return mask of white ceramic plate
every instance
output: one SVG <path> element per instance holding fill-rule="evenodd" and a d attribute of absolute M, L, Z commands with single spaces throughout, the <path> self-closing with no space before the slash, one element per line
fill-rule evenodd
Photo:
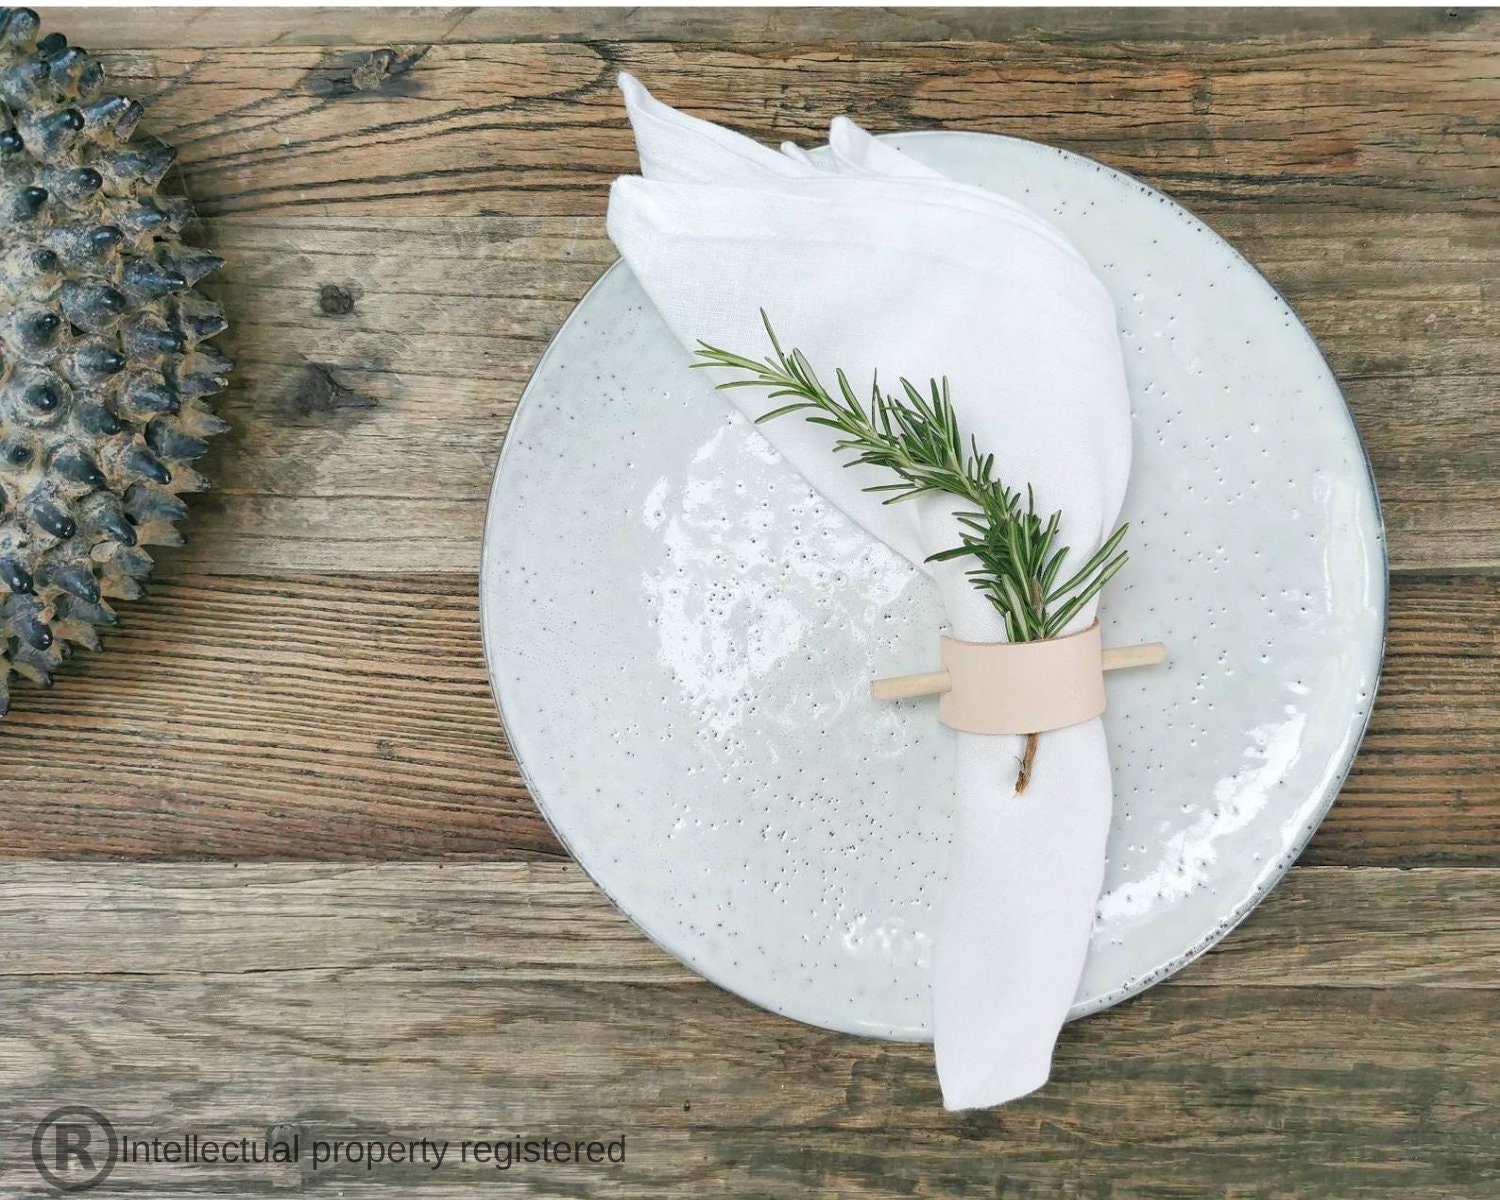
<path fill-rule="evenodd" d="M 938 725 L 931 701 L 879 706 L 867 698 L 870 677 L 932 667 L 941 613 L 926 581 L 821 500 L 694 371 L 625 268 L 615 265 L 584 299 L 546 352 L 511 424 L 492 492 L 481 576 L 489 671 L 514 751 L 538 805 L 586 872 L 650 937 L 706 977 L 773 1011 L 833 1029 L 907 1040 L 928 1037 L 934 908 L 945 869 L 953 791 L 952 734 Z M 1168 641 L 1170 667 L 1111 676 L 1108 715 L 1116 797 L 1106 885 L 1074 1016 L 1112 1005 L 1180 968 L 1235 926 L 1288 868 L 1332 802 L 1365 727 L 1382 657 L 1386 579 L 1379 507 L 1355 427 L 1319 350 L 1282 297 L 1229 246 L 1170 199 L 1091 160 L 1017 139 L 949 132 L 894 136 L 902 150 L 954 176 L 1013 196 L 1053 217 L 1094 265 L 1116 299 L 1136 419 L 1128 569 L 1107 591 L 1101 614 L 1108 642 Z"/>

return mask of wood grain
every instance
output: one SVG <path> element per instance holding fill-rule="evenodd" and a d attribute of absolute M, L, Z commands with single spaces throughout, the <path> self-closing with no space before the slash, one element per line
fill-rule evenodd
<path fill-rule="evenodd" d="M 725 44 L 822 41 L 861 42 L 995 41 L 1224 43 L 1246 41 L 1294 42 L 1312 38 L 1349 40 L 1357 44 L 1418 38 L 1436 41 L 1491 40 L 1500 34 L 1500 19 L 1491 10 L 1457 7 L 1316 9 L 1287 7 L 1270 13 L 1244 8 L 856 8 L 532 7 L 364 8 L 300 6 L 276 8 L 134 8 L 127 16 L 101 8 L 48 7 L 47 22 L 68 30 L 77 41 L 95 48 L 204 48 L 366 44 L 607 41 Z"/>
<path fill-rule="evenodd" d="M 187 552 L 172 561 L 194 571 L 473 571 L 493 466 L 516 399 L 547 341 L 614 254 L 597 217 L 405 218 L 223 217 L 209 223 L 208 240 L 232 261 L 218 289 L 234 324 L 223 342 L 241 366 L 221 409 L 236 428 L 218 442 L 207 464 L 217 489 L 197 501 Z M 1500 313 L 1500 251 L 1493 218 L 1473 215 L 1351 215 L 1310 210 L 1226 215 L 1215 224 L 1295 305 L 1330 358 L 1365 438 L 1382 492 L 1394 570 L 1492 570 L 1500 563 Z"/>
<path fill-rule="evenodd" d="M 1047 1089 L 998 1111 L 955 1115 L 942 1112 L 927 1047 L 851 1039 L 792 1024 L 713 989 L 642 985 L 494 982 L 481 988 L 427 983 L 420 976 L 358 985 L 289 976 L 178 979 L 147 974 L 109 979 L 33 981 L 3 987 L 7 1104 L 0 1126 L 12 1196 L 42 1195 L 25 1156 L 32 1123 L 62 1097 L 93 1099 L 132 1137 L 168 1136 L 182 1130 L 254 1137 L 295 1130 L 304 1138 L 627 1136 L 628 1163 L 610 1172 L 538 1166 L 507 1180 L 488 1168 L 344 1170 L 119 1167 L 114 1195 L 277 1195 L 292 1187 L 339 1196 L 481 1196 L 480 1186 L 545 1197 L 778 1196 L 1077 1196 L 1120 1200 L 1200 1197 L 1485 1200 L 1494 1194 L 1500 1096 L 1500 994 L 1492 989 L 1279 989 L 1161 986 L 1132 1003 L 1064 1030 Z"/>
<path fill-rule="evenodd" d="M 10 786 L 0 813 L 0 856 L 13 858 L 102 856 L 334 859 L 547 858 L 563 853 L 533 805 L 506 747 L 486 682 L 472 576 L 331 576 L 240 577 L 175 575 L 155 586 L 150 602 L 131 605 L 104 654 L 80 657 L 50 693 L 24 687 L 0 731 L 0 775 Z M 1387 669 L 1363 753 L 1303 861 L 1342 864 L 1500 864 L 1500 580 L 1399 578 L 1393 592 Z"/>
<path fill-rule="evenodd" d="M 509 1182 L 531 1195 L 770 1195 L 795 1190 L 855 1197 L 981 1194 L 1122 1197 L 1202 1197 L 1205 1178 L 1222 1194 L 1245 1197 L 1486 1197 L 1497 1176 L 1493 1153 L 1500 1126 L 1500 926 L 1492 901 L 1496 871 L 1297 870 L 1261 912 L 1204 961 L 1133 1002 L 1065 1029 L 1048 1089 L 996 1112 L 948 1115 L 939 1108 L 928 1048 L 839 1037 L 764 1013 L 686 974 L 627 928 L 571 866 L 377 867 L 98 867 L 86 881 L 68 866 L 31 864 L 0 879 L 0 916 L 29 918 L 0 961 L 0 1075 L 9 1101 L 0 1120 L 9 1195 L 36 1195 L 24 1154 L 32 1120 L 63 1099 L 102 1105 L 127 1135 L 298 1133 L 301 1137 L 627 1136 L 627 1164 L 608 1173 L 542 1167 Z M 334 1172 L 120 1166 L 110 1185 L 159 1195 L 268 1194 L 297 1185 L 364 1197 L 418 1185 L 430 1196 L 464 1196 L 495 1175 L 476 1169 Z"/>
<path fill-rule="evenodd" d="M 478 988 L 508 982 L 710 985 L 644 937 L 573 863 L 334 864 L 96 864 L 85 871 L 63 863 L 17 863 L 0 875 L 0 923 L 8 932 L 0 981 L 107 978 L 136 973 L 147 963 L 152 974 L 170 978 L 260 976 L 282 972 L 354 986 L 398 981 L 415 973 L 426 982 Z M 1500 913 L 1493 904 L 1500 869 L 1315 867 L 1298 865 L 1241 927 L 1172 981 L 1181 987 L 1342 988 L 1500 988 Z"/>
<path fill-rule="evenodd" d="M 113 80 L 147 101 L 153 129 L 179 148 L 189 190 L 206 215 L 306 211 L 376 214 L 582 215 L 599 211 L 610 178 L 635 169 L 634 147 L 614 86 L 619 70 L 638 72 L 666 99 L 763 139 L 822 140 L 830 118 L 844 111 L 876 131 L 938 127 L 1013 134 L 1091 154 L 1210 212 L 1251 202 L 1382 211 L 1497 212 L 1500 166 L 1491 152 L 1489 115 L 1500 101 L 1494 40 L 1141 45 L 1011 42 L 750 44 L 725 47 L 608 41 L 434 45 L 123 50 L 102 52 Z"/>

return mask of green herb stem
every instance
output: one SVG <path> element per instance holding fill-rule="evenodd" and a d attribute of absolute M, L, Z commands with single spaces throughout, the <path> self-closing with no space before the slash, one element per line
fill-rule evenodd
<path fill-rule="evenodd" d="M 719 388 L 764 388 L 769 399 L 787 401 L 758 416 L 757 424 L 801 412 L 810 423 L 830 428 L 840 435 L 833 448 L 849 456 L 845 463 L 885 467 L 897 480 L 863 489 L 884 495 L 888 505 L 935 493 L 951 494 L 971 507 L 955 513 L 960 526 L 960 544 L 929 556 L 929 563 L 971 557 L 975 565 L 965 573 L 1000 613 L 1011 642 L 1056 638 L 1128 560 L 1121 547 L 1127 526 L 1120 526 L 1084 564 L 1059 584 L 1058 577 L 1070 550 L 1058 544 L 1061 512 L 1042 518 L 1036 511 L 1033 491 L 1008 488 L 995 474 L 995 455 L 982 452 L 974 438 L 964 439 L 951 400 L 948 379 L 932 380 L 924 393 L 903 377 L 897 394 L 884 393 L 876 379 L 867 402 L 860 401 L 842 369 L 836 370 L 837 394 L 826 389 L 800 349 L 784 350 L 766 314 L 760 313 L 773 351 L 760 361 L 700 342 L 695 366 L 725 368 L 745 375 L 719 384 Z"/>

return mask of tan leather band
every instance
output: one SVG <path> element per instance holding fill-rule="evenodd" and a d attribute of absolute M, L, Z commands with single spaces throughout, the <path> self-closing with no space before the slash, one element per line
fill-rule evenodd
<path fill-rule="evenodd" d="M 985 734 L 1024 734 L 1044 732 L 1082 723 L 1102 714 L 1106 708 L 1100 627 L 1097 621 L 1082 632 L 1060 638 L 1020 643 L 973 643 L 942 637 L 942 663 L 952 682 L 939 701 L 939 719 L 954 730 Z"/>

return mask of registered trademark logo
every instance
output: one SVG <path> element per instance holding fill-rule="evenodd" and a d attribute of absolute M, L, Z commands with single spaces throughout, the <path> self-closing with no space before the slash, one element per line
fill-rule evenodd
<path fill-rule="evenodd" d="M 115 1165 L 120 1147 L 112 1124 L 98 1111 L 82 1105 L 66 1105 L 50 1111 L 38 1125 L 32 1138 L 32 1162 L 41 1176 L 52 1188 L 62 1192 L 80 1191 L 97 1185 L 107 1177 Z"/>

